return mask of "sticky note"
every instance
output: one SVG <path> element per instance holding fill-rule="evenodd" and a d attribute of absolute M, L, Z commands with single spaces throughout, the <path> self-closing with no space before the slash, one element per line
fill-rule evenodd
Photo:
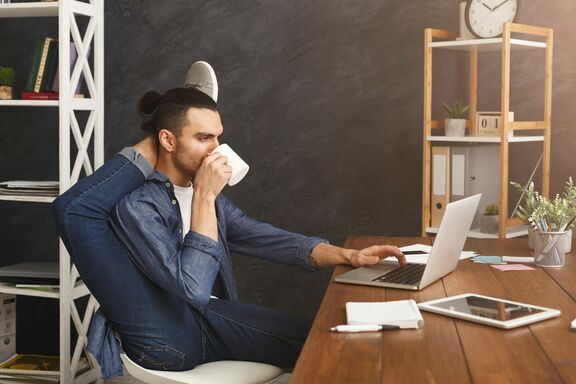
<path fill-rule="evenodd" d="M 531 270 L 535 270 L 534 268 L 521 264 L 507 264 L 505 265 L 492 265 L 493 268 L 503 271 L 520 271 Z"/>
<path fill-rule="evenodd" d="M 472 260 L 476 263 L 498 264 L 506 264 L 500 256 L 477 256 L 472 258 Z"/>

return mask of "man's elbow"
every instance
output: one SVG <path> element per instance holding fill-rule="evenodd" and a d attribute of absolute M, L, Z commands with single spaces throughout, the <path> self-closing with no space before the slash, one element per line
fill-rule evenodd
<path fill-rule="evenodd" d="M 195 307 L 200 309 L 206 306 L 209 302 L 211 297 L 210 294 L 206 294 L 202 293 L 200 294 L 196 294 L 191 297 L 188 298 L 188 301 Z"/>

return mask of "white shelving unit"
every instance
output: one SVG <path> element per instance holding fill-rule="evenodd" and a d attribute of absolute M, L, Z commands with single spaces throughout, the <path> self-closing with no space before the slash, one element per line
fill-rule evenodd
<path fill-rule="evenodd" d="M 466 136 L 462 137 L 448 136 L 428 136 L 427 140 L 431 142 L 449 142 L 472 143 L 490 143 L 501 144 L 501 137 L 475 136 Z M 515 137 L 509 137 L 508 140 L 509 143 L 530 142 L 535 142 L 544 141 L 544 136 L 519 136 Z"/>
<path fill-rule="evenodd" d="M 104 77 L 104 0 L 61 0 L 57 2 L 44 2 L 0 4 L 0 18 L 57 17 L 58 22 L 59 86 L 60 91 L 59 100 L 6 100 L 0 101 L 0 107 L 40 107 L 59 108 L 59 188 L 61 194 L 77 181 L 83 168 L 87 175 L 103 164 L 104 154 Z M 71 383 L 80 384 L 93 382 L 100 377 L 99 368 L 92 368 L 78 375 L 77 370 L 82 352 L 87 344 L 87 331 L 92 316 L 98 304 L 91 295 L 85 313 L 81 316 L 75 304 L 76 299 L 89 295 L 88 289 L 78 278 L 78 272 L 72 264 L 63 244 L 60 240 L 59 253 L 60 275 L 60 286 L 58 292 L 47 292 L 0 285 L 0 292 L 30 296 L 50 298 L 59 300 L 60 314 L 60 370 L 59 377 L 60 383 L 66 384 Z M 51 203 L 55 197 L 45 196 L 33 196 L 1 195 L 0 199 L 17 202 Z M 82 75 L 89 91 L 83 99 L 74 98 L 74 91 Z M 74 43 L 78 56 L 74 68 L 70 69 L 70 42 Z M 77 111 L 85 111 L 89 114 L 86 124 L 81 127 L 76 116 Z M 71 351 L 71 319 L 79 336 L 75 346 Z M 75 160 L 70 157 L 70 139 L 71 133 L 78 149 Z M 77 17 L 87 17 L 87 27 L 82 35 L 78 26 Z M 94 55 L 93 65 L 90 65 L 87 53 L 90 46 Z M 88 153 L 88 147 L 92 140 L 94 151 L 92 159 Z"/>
<path fill-rule="evenodd" d="M 495 188 L 488 193 L 494 195 L 499 207 L 499 230 L 497 235 L 487 235 L 475 230 L 470 231 L 470 237 L 489 237 L 506 238 L 520 236 L 527 233 L 527 229 L 518 218 L 508 218 L 509 152 L 509 145 L 513 143 L 542 142 L 542 195 L 548 196 L 549 184 L 551 124 L 553 29 L 504 22 L 502 37 L 485 39 L 457 40 L 455 34 L 451 31 L 429 28 L 424 31 L 424 87 L 423 132 L 423 180 L 422 203 L 422 235 L 437 232 L 437 228 L 431 226 L 432 193 L 431 188 L 432 147 L 439 144 L 447 147 L 464 146 L 471 148 L 478 148 L 482 146 L 495 146 L 497 153 L 490 153 L 492 158 L 497 157 L 498 179 Z M 477 136 L 476 115 L 478 109 L 478 57 L 480 52 L 495 51 L 501 53 L 501 87 L 500 110 L 501 116 L 508 116 L 510 111 L 510 58 L 512 50 L 527 50 L 543 52 L 545 57 L 543 102 L 542 107 L 543 116 L 541 120 L 533 121 L 510 121 L 502 119 L 500 136 L 495 137 Z M 468 136 L 462 137 L 452 137 L 433 135 L 434 130 L 443 128 L 443 121 L 432 119 L 432 73 L 433 53 L 442 50 L 459 50 L 470 57 L 469 118 L 467 122 Z M 512 34 L 523 36 L 521 38 L 512 37 Z"/>
<path fill-rule="evenodd" d="M 501 51 L 503 46 L 504 39 L 500 37 L 498 38 L 477 39 L 431 42 L 428 46 L 432 48 L 441 48 L 459 50 L 470 51 L 475 48 L 481 51 Z M 537 41 L 520 39 L 510 38 L 510 45 L 512 49 L 533 48 L 546 48 L 546 43 Z"/>

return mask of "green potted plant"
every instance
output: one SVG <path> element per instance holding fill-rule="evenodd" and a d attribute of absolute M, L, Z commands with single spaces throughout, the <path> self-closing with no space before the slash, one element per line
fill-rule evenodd
<path fill-rule="evenodd" d="M 12 99 L 12 88 L 14 84 L 15 80 L 15 72 L 13 68 L 9 67 L 0 67 L 0 99 L 4 100 L 8 100 Z"/>
<path fill-rule="evenodd" d="M 486 206 L 484 210 L 484 214 L 480 218 L 480 228 L 481 232 L 493 234 L 498 232 L 499 224 L 499 206 L 495 203 L 491 203 Z"/>
<path fill-rule="evenodd" d="M 532 217 L 537 226 L 544 229 L 548 232 L 553 232 L 566 231 L 564 243 L 566 252 L 570 252 L 571 248 L 572 232 L 571 227 L 575 225 L 576 220 L 570 222 L 576 215 L 576 187 L 571 176 L 568 180 L 565 184 L 565 189 L 562 195 L 558 194 L 552 199 L 547 198 L 541 195 L 534 188 L 534 184 L 532 181 L 526 188 L 518 183 L 510 182 L 515 188 L 524 193 L 523 202 L 515 212 L 516 216 L 526 222 Z M 534 230 L 529 229 L 529 248 L 534 249 Z"/>
<path fill-rule="evenodd" d="M 455 100 L 454 104 L 450 105 L 444 101 L 442 104 L 448 116 L 445 120 L 445 136 L 465 136 L 466 122 L 465 115 L 469 108 L 469 106 L 464 104 L 461 100 Z"/>

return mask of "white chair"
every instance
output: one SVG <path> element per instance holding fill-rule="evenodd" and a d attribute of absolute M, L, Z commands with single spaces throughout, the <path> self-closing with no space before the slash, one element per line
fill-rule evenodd
<path fill-rule="evenodd" d="M 271 383 L 277 379 L 282 375 L 282 370 L 277 367 L 263 363 L 240 361 L 218 361 L 200 365 L 191 370 L 178 372 L 172 371 L 164 371 L 152 370 L 141 367 L 135 363 L 124 354 L 121 354 L 121 358 L 126 369 L 132 376 L 149 384 L 220 384 L 224 383 L 247 384 L 260 384 Z"/>

